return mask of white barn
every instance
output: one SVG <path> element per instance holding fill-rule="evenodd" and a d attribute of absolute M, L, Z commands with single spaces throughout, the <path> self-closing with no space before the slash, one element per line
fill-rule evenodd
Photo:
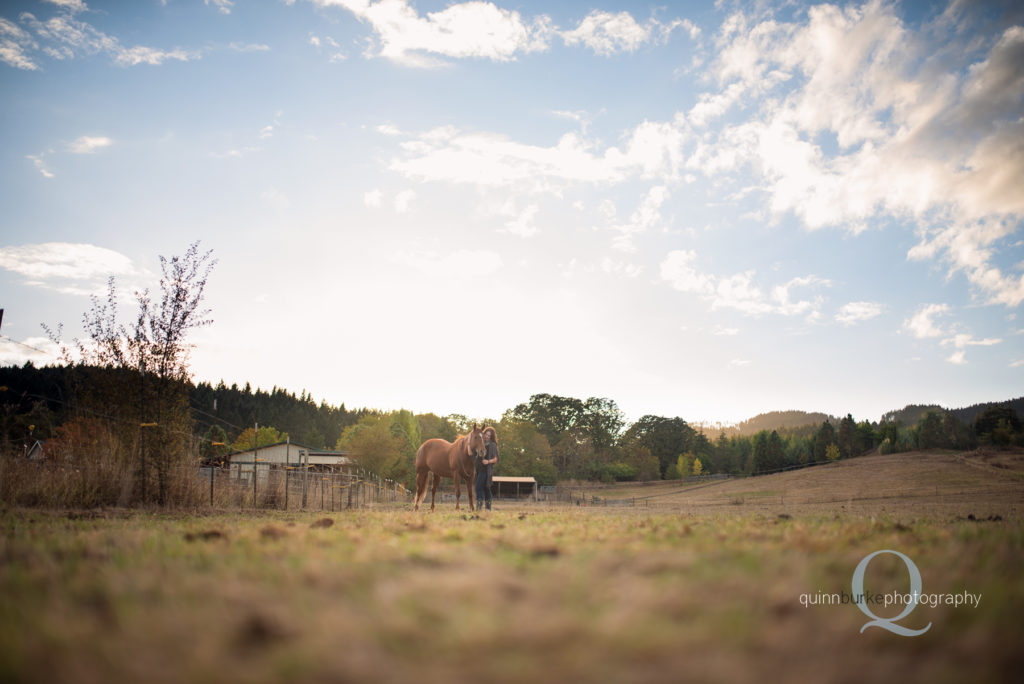
<path fill-rule="evenodd" d="M 253 449 L 233 453 L 228 456 L 229 467 L 232 474 L 239 479 L 249 480 L 255 466 L 259 468 L 260 480 L 264 479 L 271 467 L 280 468 L 306 468 L 317 471 L 352 473 L 356 468 L 356 462 L 350 457 L 349 452 L 318 449 L 287 441 Z"/>

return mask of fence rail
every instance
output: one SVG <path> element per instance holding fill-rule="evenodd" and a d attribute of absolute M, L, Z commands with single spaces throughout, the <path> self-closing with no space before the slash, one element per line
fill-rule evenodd
<path fill-rule="evenodd" d="M 215 468 L 200 468 L 200 483 L 208 489 L 208 501 L 211 506 L 217 505 L 286 510 L 310 510 L 333 511 L 365 507 L 372 504 L 404 503 L 412 501 L 412 493 L 399 483 L 360 471 L 338 470 L 321 470 L 271 463 L 255 463 L 255 476 L 251 461 L 245 471 L 241 467 Z"/>

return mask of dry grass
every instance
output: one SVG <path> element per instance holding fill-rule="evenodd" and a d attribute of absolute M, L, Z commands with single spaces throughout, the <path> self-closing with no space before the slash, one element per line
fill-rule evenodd
<path fill-rule="evenodd" d="M 791 489 L 760 478 L 682 511 L 529 506 L 505 507 L 481 516 L 443 506 L 434 514 L 389 507 L 343 513 L 165 514 L 117 510 L 65 512 L 14 509 L 0 512 L 0 682 L 347 682 L 509 682 L 845 681 L 1014 682 L 1024 662 L 1019 650 L 1024 593 L 1024 530 L 1012 496 L 1000 504 L 987 496 L 967 501 L 954 513 L 925 498 L 876 500 L 872 512 L 845 511 L 840 504 L 789 503 Z M 898 549 L 919 566 L 926 592 L 982 594 L 980 607 L 918 607 L 903 624 L 933 627 L 921 637 L 905 638 L 876 629 L 858 632 L 867 618 L 852 605 L 801 607 L 800 594 L 849 591 L 853 569 L 864 556 L 879 549 Z M 940 480 L 936 485 L 970 489 L 999 467 L 964 465 L 937 455 L 918 462 L 917 479 L 944 467 L 964 480 Z M 878 559 L 870 579 L 882 589 L 905 589 L 906 569 Z M 770 498 L 783 491 L 786 510 L 759 511 L 760 503 L 722 504 L 726 497 Z"/>
<path fill-rule="evenodd" d="M 742 478 L 683 486 L 671 482 L 650 486 L 622 486 L 602 491 L 597 495 L 608 498 L 637 497 L 639 505 L 698 513 L 721 508 L 732 508 L 744 513 L 761 514 L 830 512 L 870 514 L 912 515 L 926 513 L 953 517 L 974 514 L 1018 517 L 1024 510 L 1024 452 L 992 451 L 963 454 L 951 452 L 927 452 L 869 456 L 806 469 L 752 478 Z"/>

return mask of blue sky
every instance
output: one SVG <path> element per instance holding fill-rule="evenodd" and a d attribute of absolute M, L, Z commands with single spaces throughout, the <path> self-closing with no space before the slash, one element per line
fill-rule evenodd
<path fill-rule="evenodd" d="M 207 288 L 215 324 L 193 336 L 195 379 L 302 390 L 331 403 L 494 417 L 537 392 L 613 398 L 631 420 L 649 413 L 710 422 L 734 422 L 766 410 L 806 409 L 871 419 L 910 402 L 957 406 L 1018 396 L 1024 386 L 1024 191 L 1024 11 L 996 3 L 525 3 L 322 0 L 89 2 L 5 2 L 0 12 L 0 302 L 5 311 L 0 363 L 53 360 L 39 323 L 64 323 L 69 338 L 110 274 L 124 293 L 156 285 L 159 255 L 181 254 L 197 238 L 220 260 Z"/>

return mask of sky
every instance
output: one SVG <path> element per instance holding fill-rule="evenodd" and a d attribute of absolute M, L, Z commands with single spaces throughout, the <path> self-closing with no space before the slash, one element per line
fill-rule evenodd
<path fill-rule="evenodd" d="M 764 411 L 799 409 L 872 420 L 912 402 L 956 407 L 1020 396 L 1024 381 L 1024 11 L 1013 2 L 615 2 L 428 2 L 416 0 L 140 0 L 136 2 L 51 0 L 0 4 L 0 364 L 54 363 L 54 347 L 40 326 L 62 324 L 65 338 L 82 337 L 81 316 L 113 275 L 129 320 L 134 290 L 159 287 L 159 256 L 181 255 L 197 239 L 218 261 L 205 289 L 214 324 L 191 335 L 193 379 L 303 392 L 332 404 L 494 418 L 537 393 L 614 399 L 630 422 L 648 413 L 713 424 L 738 422 Z"/>

